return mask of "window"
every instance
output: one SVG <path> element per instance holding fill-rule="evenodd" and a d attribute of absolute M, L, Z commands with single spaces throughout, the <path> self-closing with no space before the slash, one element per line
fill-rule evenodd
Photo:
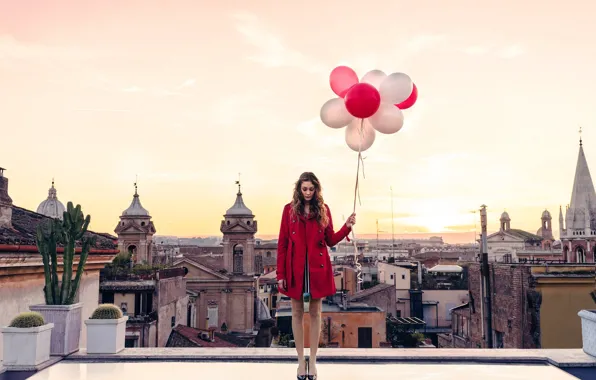
<path fill-rule="evenodd" d="M 394 275 L 392 273 L 390 276 L 391 281 L 392 280 L 394 279 Z"/>
<path fill-rule="evenodd" d="M 176 323 L 176 318 L 177 317 L 173 316 L 171 318 L 171 326 L 172 328 L 175 327 Z"/>
<path fill-rule="evenodd" d="M 402 311 L 400 310 L 396 310 L 396 317 L 398 318 L 402 317 L 401 316 Z"/>
<path fill-rule="evenodd" d="M 402 280 L 405 280 L 405 274 L 402 274 Z"/>
<path fill-rule="evenodd" d="M 494 330 L 495 344 L 495 348 L 504 348 L 504 333 L 499 331 Z"/>
<path fill-rule="evenodd" d="M 137 347 L 137 339 L 133 338 L 126 338 L 125 341 L 125 346 L 126 348 L 130 348 Z"/>

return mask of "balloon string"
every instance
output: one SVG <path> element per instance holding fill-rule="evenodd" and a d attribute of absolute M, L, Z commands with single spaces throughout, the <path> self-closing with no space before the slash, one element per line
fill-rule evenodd
<path fill-rule="evenodd" d="M 354 192 L 353 213 L 355 213 L 356 209 L 356 200 L 358 199 L 360 206 L 361 204 L 360 192 L 359 185 L 359 181 L 360 167 L 362 163 L 362 175 L 365 180 L 364 167 L 364 160 L 362 156 L 362 144 L 364 137 L 364 119 L 361 119 L 361 122 L 359 132 L 360 137 L 359 142 L 358 154 L 357 167 L 356 180 Z M 358 260 L 359 254 L 353 225 L 351 231 L 352 237 L 352 241 L 354 248 L 354 260 L 356 268 L 357 274 L 357 284 L 363 284 L 362 271 L 362 267 Z"/>

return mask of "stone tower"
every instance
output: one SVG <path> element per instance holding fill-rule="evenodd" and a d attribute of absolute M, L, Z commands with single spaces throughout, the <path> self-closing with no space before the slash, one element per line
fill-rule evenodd
<path fill-rule="evenodd" d="M 152 247 L 153 243 L 152 238 L 156 231 L 149 213 L 141 204 L 137 190 L 137 185 L 135 182 L 135 192 L 130 206 L 124 211 L 120 217 L 120 221 L 114 231 L 118 236 L 118 247 L 121 253 L 127 252 L 131 254 L 132 262 L 142 264 L 142 263 L 152 265 Z"/>
<path fill-rule="evenodd" d="M 510 230 L 510 224 L 511 220 L 508 213 L 505 211 L 504 211 L 501 216 L 500 219 L 500 231 L 506 231 Z"/>
<path fill-rule="evenodd" d="M 257 223 L 251 210 L 244 204 L 242 196 L 240 181 L 237 181 L 238 189 L 235 202 L 232 207 L 228 209 L 221 224 L 220 229 L 223 235 L 223 248 L 224 268 L 229 274 L 248 275 L 260 274 L 258 270 L 259 263 L 255 255 L 255 242 L 254 238 L 257 231 Z"/>
<path fill-rule="evenodd" d="M 579 150 L 571 196 L 571 201 L 566 209 L 564 225 L 562 223 L 562 211 L 560 211 L 560 233 L 564 259 L 568 262 L 583 263 L 587 262 L 594 263 L 594 258 L 596 250 L 596 193 L 583 149 L 582 139 L 580 137 Z"/>
<path fill-rule="evenodd" d="M 537 231 L 537 235 L 541 237 L 546 240 L 554 240 L 552 229 L 552 217 L 549 211 L 548 210 L 544 210 L 541 217 L 541 228 Z"/>

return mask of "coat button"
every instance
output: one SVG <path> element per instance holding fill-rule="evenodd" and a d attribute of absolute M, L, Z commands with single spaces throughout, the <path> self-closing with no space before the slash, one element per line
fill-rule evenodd
<path fill-rule="evenodd" d="M 319 266 L 322 268 L 325 266 L 322 264 Z"/>
<path fill-rule="evenodd" d="M 322 254 L 324 253 L 320 252 L 320 256 L 324 255 Z"/>
<path fill-rule="evenodd" d="M 295 231 L 292 231 L 292 234 L 295 234 Z"/>

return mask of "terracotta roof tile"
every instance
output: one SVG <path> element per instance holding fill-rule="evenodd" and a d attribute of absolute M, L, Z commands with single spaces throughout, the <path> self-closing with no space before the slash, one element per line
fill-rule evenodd
<path fill-rule="evenodd" d="M 12 206 L 12 229 L 0 227 L 0 244 L 23 245 L 35 245 L 36 230 L 37 226 L 43 219 L 51 219 L 43 215 L 17 206 Z M 93 234 L 97 236 L 97 243 L 95 248 L 100 249 L 117 249 L 117 244 L 113 243 L 117 238 L 108 234 L 89 231 L 87 234 Z"/>

